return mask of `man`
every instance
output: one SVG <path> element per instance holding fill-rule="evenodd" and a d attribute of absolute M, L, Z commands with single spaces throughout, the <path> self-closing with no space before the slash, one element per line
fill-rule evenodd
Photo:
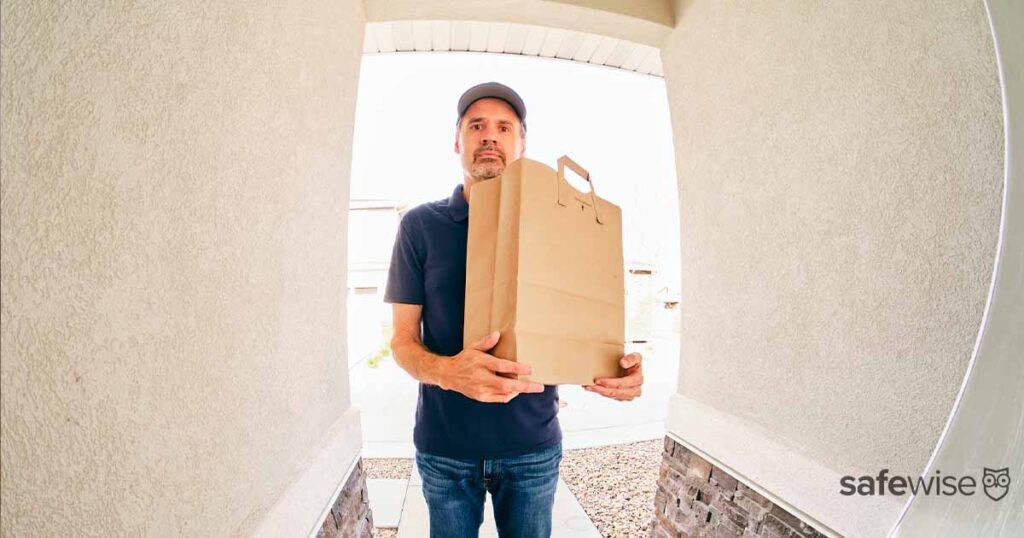
<path fill-rule="evenodd" d="M 392 258 L 384 300 L 393 304 L 394 335 L 391 344 L 397 363 L 420 382 L 414 437 L 417 462 L 429 511 L 431 537 L 476 537 L 483 519 L 485 492 L 492 494 L 495 520 L 501 537 L 550 537 L 552 508 L 562 453 L 557 388 L 510 378 L 531 373 L 531 367 L 487 354 L 501 338 L 497 331 L 463 350 L 463 333 L 469 200 L 474 184 L 500 177 L 508 163 L 524 155 L 526 139 L 526 108 L 520 96 L 509 87 L 493 82 L 470 87 L 459 100 L 455 151 L 461 158 L 464 179 L 449 198 L 415 207 L 402 218 Z M 623 378 L 597 380 L 585 389 L 610 398 L 628 401 L 640 395 L 643 380 L 639 353 L 622 357 Z"/>

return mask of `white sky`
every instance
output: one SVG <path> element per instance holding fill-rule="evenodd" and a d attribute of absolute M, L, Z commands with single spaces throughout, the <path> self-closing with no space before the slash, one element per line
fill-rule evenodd
<path fill-rule="evenodd" d="M 516 89 L 526 103 L 528 131 L 525 156 L 555 168 L 557 158 L 565 153 L 590 172 L 598 195 L 622 207 L 625 260 L 657 264 L 656 284 L 679 289 L 679 229 L 676 178 L 671 126 L 663 79 L 618 70 L 553 59 L 477 53 L 395 53 L 363 56 L 353 146 L 351 199 L 382 198 L 412 205 L 447 197 L 462 178 L 458 157 L 454 152 L 456 104 L 461 93 L 477 83 L 495 80 Z M 576 187 L 586 192 L 583 182 L 570 178 Z"/>

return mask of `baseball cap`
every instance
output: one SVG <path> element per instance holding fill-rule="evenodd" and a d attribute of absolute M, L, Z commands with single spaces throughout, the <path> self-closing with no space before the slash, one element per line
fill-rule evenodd
<path fill-rule="evenodd" d="M 458 117 L 460 121 L 468 108 L 476 101 L 485 98 L 495 98 L 500 99 L 508 103 L 516 113 L 520 120 L 525 124 L 526 108 L 522 98 L 511 88 L 503 84 L 496 82 L 487 82 L 472 87 L 465 91 L 458 101 Z"/>

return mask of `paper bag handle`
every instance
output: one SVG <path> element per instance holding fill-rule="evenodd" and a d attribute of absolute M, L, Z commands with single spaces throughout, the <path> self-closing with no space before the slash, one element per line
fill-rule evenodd
<path fill-rule="evenodd" d="M 591 202 L 595 213 L 596 221 L 600 224 L 604 224 L 601 218 L 597 202 L 596 195 L 593 183 L 589 173 L 582 167 L 567 156 L 564 155 L 557 160 L 558 166 L 557 174 L 558 178 L 556 189 L 557 189 L 557 204 L 567 208 L 567 204 L 562 201 L 562 192 L 561 185 L 566 182 L 564 172 L 566 165 L 589 183 L 590 187 Z"/>

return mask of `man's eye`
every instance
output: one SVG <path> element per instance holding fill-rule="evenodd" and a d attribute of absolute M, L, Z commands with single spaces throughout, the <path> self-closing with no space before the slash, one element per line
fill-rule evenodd
<path fill-rule="evenodd" d="M 506 126 L 502 126 L 501 128 L 502 132 L 509 132 L 510 130 L 510 128 Z"/>
<path fill-rule="evenodd" d="M 475 124 L 470 126 L 470 128 L 474 130 L 480 130 L 478 129 L 482 127 L 478 124 Z"/>

